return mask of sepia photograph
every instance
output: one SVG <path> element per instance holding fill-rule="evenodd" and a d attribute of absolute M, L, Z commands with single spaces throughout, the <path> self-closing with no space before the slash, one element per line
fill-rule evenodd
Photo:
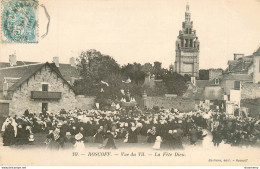
<path fill-rule="evenodd" d="M 1 0 L 0 69 L 0 166 L 19 166 L 24 169 L 28 166 L 238 166 L 246 168 L 259 168 L 260 162 L 260 0 L 51 0 Z"/>

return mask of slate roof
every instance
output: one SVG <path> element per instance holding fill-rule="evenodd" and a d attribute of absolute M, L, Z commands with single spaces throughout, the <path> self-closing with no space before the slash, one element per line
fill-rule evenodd
<path fill-rule="evenodd" d="M 258 48 L 254 53 L 255 54 L 260 54 L 260 45 Z"/>
<path fill-rule="evenodd" d="M 254 78 L 250 75 L 246 74 L 227 74 L 223 76 L 223 80 L 232 80 L 247 81 L 252 81 L 253 79 Z"/>
<path fill-rule="evenodd" d="M 77 67 L 74 67 L 69 64 L 59 64 L 59 68 L 58 68 L 61 74 L 67 81 L 71 81 L 71 79 L 72 77 L 77 78 L 79 78 L 79 74 L 76 68 Z"/>
<path fill-rule="evenodd" d="M 4 79 L 8 84 L 12 84 L 17 82 L 20 78 L 13 78 L 5 77 Z"/>
<path fill-rule="evenodd" d="M 232 72 L 239 72 L 243 73 L 241 72 L 247 73 L 248 72 L 248 68 L 254 63 L 252 62 L 246 62 L 240 61 L 229 71 Z"/>
<path fill-rule="evenodd" d="M 12 85 L 8 90 L 11 91 L 13 91 L 26 81 L 28 79 L 31 77 L 44 66 L 48 66 L 63 80 L 64 80 L 65 83 L 69 85 L 70 88 L 74 91 L 73 87 L 72 87 L 62 75 L 59 70 L 55 65 L 54 63 L 49 63 L 48 62 L 44 63 L 36 64 L 32 65 L 28 65 L 17 67 L 12 67 L 1 69 L 0 70 L 0 90 L 4 89 L 3 88 L 2 83 L 4 78 L 7 77 L 20 78 L 17 82 Z"/>
<path fill-rule="evenodd" d="M 77 67 L 74 67 L 69 64 L 64 64 L 60 63 L 58 68 L 61 74 L 67 81 L 71 81 L 73 79 L 71 79 L 72 77 L 77 78 L 79 78 L 80 77 L 78 72 L 76 68 Z M 29 65 L 34 64 L 42 64 L 39 62 L 32 62 L 22 61 L 18 61 L 17 60 L 16 65 L 12 66 L 13 67 Z M 10 63 L 8 62 L 0 62 L 0 69 L 5 68 L 11 68 Z"/>
<path fill-rule="evenodd" d="M 212 84 L 212 81 L 206 80 L 197 80 L 196 83 L 197 88 L 204 88 L 209 85 Z"/>
<path fill-rule="evenodd" d="M 5 77 L 20 78 L 19 80 L 21 80 L 21 78 L 25 77 L 25 76 L 33 73 L 37 70 L 43 65 L 45 64 L 36 64 L 34 65 L 28 65 L 20 67 L 13 67 L 5 68 L 0 70 L 0 90 L 4 89 L 3 88 L 2 83 Z M 16 84 L 18 82 L 17 80 Z"/>
<path fill-rule="evenodd" d="M 27 65 L 32 64 L 36 64 L 40 62 L 34 62 L 22 61 L 18 61 L 15 63 L 17 64 L 12 67 Z M 8 62 L 0 62 L 0 70 L 2 68 L 11 67 L 10 63 Z"/>
<path fill-rule="evenodd" d="M 227 73 L 231 72 L 235 73 L 233 72 L 243 73 L 247 74 L 248 72 L 249 67 L 253 64 L 253 55 L 247 55 L 249 56 L 245 56 L 236 60 L 229 60 L 228 63 L 229 66 L 225 69 L 223 73 Z"/>

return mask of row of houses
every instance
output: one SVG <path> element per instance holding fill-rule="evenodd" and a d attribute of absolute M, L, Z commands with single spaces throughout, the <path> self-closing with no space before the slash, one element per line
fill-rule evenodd
<path fill-rule="evenodd" d="M 225 108 L 227 113 L 232 114 L 238 109 L 242 109 L 241 102 L 249 99 L 253 100 L 259 98 L 260 98 L 260 46 L 253 54 L 248 56 L 244 56 L 244 54 L 234 54 L 234 60 L 229 60 L 227 68 L 225 70 L 217 69 L 209 69 L 209 80 L 196 80 L 196 78 L 192 78 L 191 81 L 192 85 L 196 87 L 196 91 L 194 93 L 194 98 L 198 100 L 203 101 L 208 100 L 212 102 L 211 105 L 215 105 L 213 102 L 225 101 Z M 257 105 L 257 103 L 254 104 Z"/>

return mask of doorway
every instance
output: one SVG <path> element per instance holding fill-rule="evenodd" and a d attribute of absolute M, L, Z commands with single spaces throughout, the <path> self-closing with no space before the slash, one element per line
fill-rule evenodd
<path fill-rule="evenodd" d="M 42 113 L 44 113 L 45 114 L 48 110 L 48 103 L 42 103 Z"/>

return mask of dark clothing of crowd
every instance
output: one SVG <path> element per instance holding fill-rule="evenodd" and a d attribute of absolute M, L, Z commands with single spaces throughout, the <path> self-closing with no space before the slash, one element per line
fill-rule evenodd
<path fill-rule="evenodd" d="M 13 144 L 29 144 L 32 134 L 43 133 L 47 134 L 46 143 L 47 144 L 53 141 L 57 143 L 62 148 L 66 142 L 76 143 L 75 136 L 80 133 L 83 137 L 83 142 L 88 142 L 87 137 L 94 137 L 94 143 L 103 144 L 102 148 L 117 148 L 113 139 L 124 139 L 124 143 L 138 143 L 138 135 L 147 136 L 147 143 L 154 143 L 159 135 L 162 139 L 162 148 L 171 149 L 182 149 L 183 145 L 182 141 L 183 137 L 187 137 L 192 145 L 196 145 L 197 141 L 202 139 L 207 135 L 203 133 L 202 129 L 210 130 L 213 137 L 212 142 L 216 147 L 223 141 L 234 146 L 249 145 L 253 146 L 259 138 L 260 128 L 259 120 L 249 118 L 230 117 L 223 113 L 219 112 L 196 112 L 184 113 L 161 110 L 156 112 L 153 110 L 146 110 L 146 112 L 134 111 L 128 112 L 124 110 L 108 112 L 97 110 L 83 110 L 77 109 L 69 111 L 62 110 L 56 114 L 45 112 L 39 115 L 31 114 L 27 109 L 21 118 L 14 117 L 11 124 L 10 120 L 3 124 L 2 131 L 4 127 L 3 136 L 3 142 L 5 146 L 9 146 Z M 203 117 L 207 114 L 210 118 Z"/>

